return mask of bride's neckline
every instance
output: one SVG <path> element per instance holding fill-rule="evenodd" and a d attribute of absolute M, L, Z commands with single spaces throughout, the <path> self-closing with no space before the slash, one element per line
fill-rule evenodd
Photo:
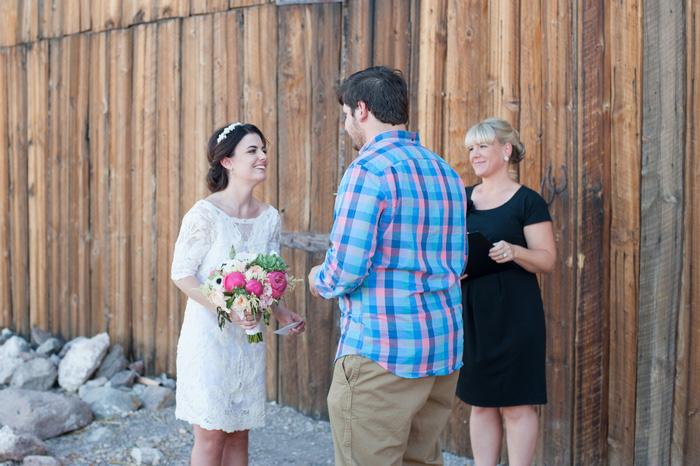
<path fill-rule="evenodd" d="M 268 210 L 272 207 L 268 205 L 264 210 L 262 210 L 258 216 L 251 218 L 243 218 L 232 216 L 225 212 L 224 210 L 217 206 L 212 202 L 207 199 L 201 199 L 208 204 L 228 218 L 242 223 L 251 223 L 262 217 Z"/>

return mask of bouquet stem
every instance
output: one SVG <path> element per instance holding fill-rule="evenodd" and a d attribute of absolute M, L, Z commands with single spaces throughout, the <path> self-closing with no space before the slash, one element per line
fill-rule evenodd
<path fill-rule="evenodd" d="M 263 342 L 263 338 L 262 333 L 258 332 L 258 333 L 251 335 L 247 335 L 247 341 L 250 343 L 258 343 Z"/>

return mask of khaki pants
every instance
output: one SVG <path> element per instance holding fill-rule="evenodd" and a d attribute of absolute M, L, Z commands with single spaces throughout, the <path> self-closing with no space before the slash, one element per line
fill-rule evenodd
<path fill-rule="evenodd" d="M 348 355 L 338 359 L 335 364 L 333 378 L 327 401 L 335 449 L 335 465 L 358 466 L 419 465 L 443 465 L 443 460 L 439 438 L 451 412 L 459 371 L 443 376 L 408 379 L 399 377 L 389 372 L 370 359 L 355 355 Z"/>

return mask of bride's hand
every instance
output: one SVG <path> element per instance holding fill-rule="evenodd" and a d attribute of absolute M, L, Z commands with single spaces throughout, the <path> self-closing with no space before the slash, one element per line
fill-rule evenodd
<path fill-rule="evenodd" d="M 235 323 L 242 327 L 245 330 L 252 330 L 257 326 L 259 322 L 255 320 L 252 314 L 246 311 L 245 310 L 243 319 L 240 318 L 236 312 L 231 312 L 230 316 L 233 323 Z"/>

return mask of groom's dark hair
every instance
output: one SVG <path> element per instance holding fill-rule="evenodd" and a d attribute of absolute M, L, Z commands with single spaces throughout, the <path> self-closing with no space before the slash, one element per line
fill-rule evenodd
<path fill-rule="evenodd" d="M 347 105 L 353 113 L 360 101 L 365 103 L 369 111 L 381 122 L 394 125 L 407 124 L 408 120 L 408 95 L 406 82 L 401 71 L 384 66 L 376 66 L 354 73 L 340 85 L 337 92 L 338 100 L 341 105 Z"/>

